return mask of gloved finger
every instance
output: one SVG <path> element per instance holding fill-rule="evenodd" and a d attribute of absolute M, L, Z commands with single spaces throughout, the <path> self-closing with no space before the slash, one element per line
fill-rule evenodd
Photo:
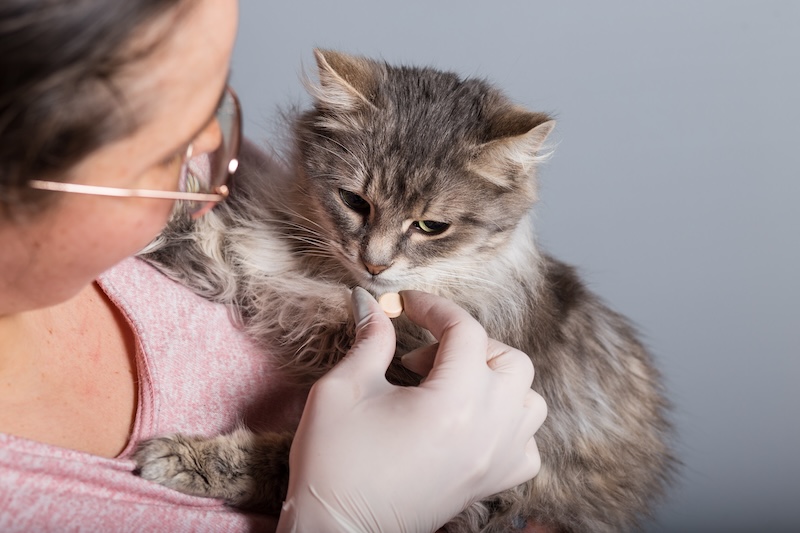
<path fill-rule="evenodd" d="M 490 339 L 488 345 L 487 364 L 493 371 L 504 375 L 513 380 L 514 383 L 519 383 L 527 387 L 531 387 L 534 377 L 534 367 L 530 357 L 520 351 L 498 341 Z"/>
<path fill-rule="evenodd" d="M 522 419 L 519 425 L 520 435 L 519 433 L 520 443 L 524 445 L 524 468 L 528 469 L 530 477 L 528 479 L 536 475 L 541 467 L 541 459 L 535 438 L 535 434 L 539 431 L 547 416 L 547 406 L 543 397 L 534 390 L 528 390 L 524 402 Z"/>
<path fill-rule="evenodd" d="M 356 334 L 355 341 L 346 355 L 327 375 L 335 377 L 345 375 L 353 377 L 359 382 L 366 383 L 370 382 L 387 384 L 385 373 L 394 355 L 396 343 L 394 327 L 377 302 L 370 293 L 359 287 L 352 290 L 351 302 L 356 325 Z"/>
<path fill-rule="evenodd" d="M 540 472 L 542 463 L 537 443 L 534 436 L 530 434 L 525 441 L 519 443 L 519 448 L 507 452 L 514 456 L 516 460 L 511 460 L 505 465 L 507 468 L 504 473 L 501 485 L 506 486 L 515 486 L 526 482 L 534 478 Z"/>
<path fill-rule="evenodd" d="M 529 389 L 526 394 L 523 404 L 527 414 L 526 419 L 523 424 L 529 434 L 535 433 L 542 425 L 546 419 L 548 412 L 548 408 L 546 402 L 542 396 L 534 390 Z"/>
<path fill-rule="evenodd" d="M 519 483 L 527 481 L 538 475 L 541 469 L 541 458 L 535 437 L 532 436 L 526 444 L 525 453 L 527 461 L 526 468 L 525 467 L 526 472 L 522 476 L 523 478 Z"/>
<path fill-rule="evenodd" d="M 535 438 L 535 434 L 541 427 L 547 415 L 547 406 L 542 396 L 532 389 L 528 389 L 519 412 L 519 421 L 517 425 L 518 431 L 514 440 L 519 454 L 515 467 L 509 470 L 507 475 L 512 476 L 515 485 L 527 481 L 537 475 L 541 467 L 541 458 Z M 512 448 L 511 453 L 514 453 Z"/>
<path fill-rule="evenodd" d="M 406 316 L 413 322 L 430 331 L 439 342 L 440 346 L 434 368 L 444 363 L 444 366 L 455 364 L 462 365 L 466 362 L 479 362 L 485 365 L 488 338 L 484 329 L 467 311 L 447 299 L 431 294 L 418 291 L 401 291 Z"/>
<path fill-rule="evenodd" d="M 428 375 L 434 364 L 435 359 L 439 346 L 438 342 L 433 344 L 424 346 L 413 350 L 405 354 L 401 358 L 401 364 L 406 368 L 419 375 L 424 377 Z"/>
<path fill-rule="evenodd" d="M 517 434 L 514 440 L 515 444 L 509 451 L 512 455 L 518 453 L 517 460 L 510 463 L 513 467 L 508 470 L 506 475 L 510 477 L 513 484 L 523 483 L 535 477 L 540 471 L 542 462 L 535 436 L 547 416 L 547 406 L 542 396 L 532 390 L 528 390 L 524 403 L 524 407 L 521 407 Z"/>

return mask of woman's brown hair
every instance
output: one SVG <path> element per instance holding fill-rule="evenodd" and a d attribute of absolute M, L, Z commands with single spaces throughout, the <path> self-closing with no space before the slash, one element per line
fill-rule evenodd
<path fill-rule="evenodd" d="M 187 0 L 3 0 L 0 4 L 0 214 L 7 214 L 13 207 L 32 202 L 37 194 L 26 186 L 28 179 L 58 179 L 66 171 L 97 148 L 131 133 L 138 125 L 134 115 L 126 112 L 119 88 L 113 83 L 120 70 L 148 50 L 133 50 L 130 45 L 138 28 Z"/>

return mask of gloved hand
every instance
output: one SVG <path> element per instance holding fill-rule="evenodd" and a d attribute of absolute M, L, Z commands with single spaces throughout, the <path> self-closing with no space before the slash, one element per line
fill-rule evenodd
<path fill-rule="evenodd" d="M 488 338 L 484 330 L 468 313 L 447 299 L 416 291 L 401 292 L 407 318 L 432 332 L 439 344 L 418 350 L 406 357 L 409 366 L 428 375 L 418 387 L 397 387 L 387 382 L 384 375 L 395 351 L 394 327 L 368 292 L 357 288 L 352 292 L 357 331 L 356 340 L 348 355 L 312 388 L 290 453 L 290 482 L 279 524 L 278 532 L 370 531 L 419 532 L 436 530 L 471 503 L 535 477 L 541 464 L 533 436 L 546 417 L 545 401 L 531 389 L 533 366 L 525 354 Z"/>

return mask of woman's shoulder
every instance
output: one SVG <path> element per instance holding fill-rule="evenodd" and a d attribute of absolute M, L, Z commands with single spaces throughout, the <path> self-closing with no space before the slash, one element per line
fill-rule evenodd
<path fill-rule="evenodd" d="M 219 332 L 232 338 L 242 337 L 239 331 L 229 319 L 227 309 L 223 306 L 204 299 L 176 281 L 170 279 L 150 264 L 139 258 L 133 257 L 124 260 L 101 275 L 98 279 L 98 283 L 113 302 L 138 326 L 147 330 L 141 332 L 149 336 L 162 332 L 172 338 L 188 321 L 195 325 L 206 320 L 217 326 Z"/>
<path fill-rule="evenodd" d="M 133 258 L 124 261 L 102 276 L 99 282 L 110 298 L 122 311 L 132 328 L 137 341 L 137 364 L 139 387 L 138 439 L 172 433 L 215 434 L 232 430 L 241 423 L 264 429 L 285 429 L 294 425 L 302 412 L 306 389 L 287 383 L 269 349 L 257 344 L 233 322 L 226 306 L 203 299 L 185 287 L 169 279 L 152 266 L 139 259 Z"/>

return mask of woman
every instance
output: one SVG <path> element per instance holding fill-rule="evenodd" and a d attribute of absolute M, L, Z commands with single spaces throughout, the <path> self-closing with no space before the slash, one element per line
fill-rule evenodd
<path fill-rule="evenodd" d="M 478 324 L 454 304 L 423 293 L 404 293 L 407 316 L 437 335 L 439 346 L 415 354 L 408 366 L 431 371 L 422 386 L 412 389 L 393 388 L 382 378 L 395 345 L 391 324 L 368 293 L 353 291 L 358 338 L 346 359 L 310 390 L 292 449 L 289 493 L 279 520 L 237 512 L 212 501 L 182 495 L 136 477 L 130 456 L 138 441 L 170 432 L 213 434 L 231 429 L 241 420 L 275 429 L 294 427 L 306 394 L 281 383 L 268 358 L 228 323 L 224 308 L 199 299 L 132 256 L 161 230 L 178 198 L 199 215 L 227 193 L 223 183 L 233 169 L 239 124 L 220 116 L 237 103 L 226 86 L 238 12 L 230 0 L 148 0 L 59 2 L 52 0 L 5 0 L 0 7 L 0 315 L 0 531 L 127 530 L 211 531 L 278 528 L 283 531 L 372 530 L 432 531 L 470 503 L 536 475 L 540 461 L 533 436 L 547 412 L 541 397 L 529 389 L 534 374 L 526 355 L 488 339 Z M 208 170 L 209 183 L 191 184 L 185 169 L 203 153 L 224 164 Z M 424 450 L 448 450 L 433 458 Z"/>

